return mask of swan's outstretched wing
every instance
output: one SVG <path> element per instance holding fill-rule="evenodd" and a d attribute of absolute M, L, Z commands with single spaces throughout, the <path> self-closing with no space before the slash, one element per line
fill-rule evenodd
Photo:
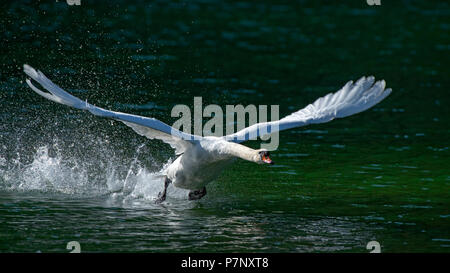
<path fill-rule="evenodd" d="M 32 84 L 29 78 L 26 81 L 33 91 L 46 98 L 55 102 L 83 110 L 87 110 L 93 114 L 98 116 L 110 118 L 118 120 L 130 127 L 139 134 L 145 136 L 150 139 L 159 139 L 167 143 L 176 150 L 176 153 L 181 153 L 191 146 L 194 140 L 194 136 L 180 131 L 156 119 L 118 112 L 110 111 L 93 105 L 79 99 L 66 92 L 51 81 L 40 71 L 37 71 L 30 66 L 25 64 L 24 67 L 24 71 L 27 75 L 40 84 L 51 93 L 43 92 Z M 197 140 L 202 137 L 195 136 Z"/>
<path fill-rule="evenodd" d="M 291 114 L 277 121 L 261 123 L 255 124 L 237 132 L 224 137 L 226 140 L 239 143 L 248 140 L 263 136 L 267 134 L 274 133 L 278 131 L 304 126 L 309 124 L 322 123 L 328 122 L 336 118 L 343 118 L 366 110 L 377 104 L 391 93 L 391 88 L 385 89 L 385 80 L 375 82 L 374 76 L 360 78 L 356 83 L 349 82 L 337 92 L 329 94 L 316 100 L 315 102 L 298 111 Z"/>

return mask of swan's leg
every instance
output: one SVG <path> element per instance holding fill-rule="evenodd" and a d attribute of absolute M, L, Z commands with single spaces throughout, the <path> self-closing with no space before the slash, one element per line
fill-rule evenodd
<path fill-rule="evenodd" d="M 190 191 L 189 194 L 189 200 L 198 200 L 202 198 L 202 197 L 206 195 L 206 187 L 204 187 L 200 190 Z"/>
<path fill-rule="evenodd" d="M 156 203 L 160 203 L 164 201 L 165 201 L 166 197 L 167 189 L 169 185 L 171 182 L 171 181 L 166 175 L 164 183 L 164 187 L 163 191 L 158 194 L 158 199 L 154 202 Z"/>

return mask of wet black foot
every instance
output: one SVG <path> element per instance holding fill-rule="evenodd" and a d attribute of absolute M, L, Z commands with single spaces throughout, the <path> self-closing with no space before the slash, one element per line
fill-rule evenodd
<path fill-rule="evenodd" d="M 167 190 L 168 187 L 171 182 L 171 180 L 166 177 L 164 183 L 164 187 L 163 191 L 158 194 L 158 198 L 155 201 L 156 205 L 157 204 L 161 203 L 166 200 L 166 196 Z"/>
<path fill-rule="evenodd" d="M 189 192 L 189 200 L 198 200 L 202 198 L 202 197 L 206 195 L 206 187 L 202 187 L 204 188 L 200 190 L 197 190 Z"/>
<path fill-rule="evenodd" d="M 164 202 L 166 199 L 166 192 L 164 189 L 164 191 L 159 193 L 158 196 L 158 197 L 155 201 L 156 205 L 157 204 Z"/>

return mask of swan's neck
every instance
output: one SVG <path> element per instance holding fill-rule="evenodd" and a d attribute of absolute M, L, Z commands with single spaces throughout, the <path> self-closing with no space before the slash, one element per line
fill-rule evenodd
<path fill-rule="evenodd" d="M 224 148 L 223 151 L 225 153 L 235 157 L 238 157 L 245 160 L 258 163 L 260 161 L 260 157 L 257 150 L 255 150 L 240 144 L 229 142 L 225 142 L 227 143 Z"/>

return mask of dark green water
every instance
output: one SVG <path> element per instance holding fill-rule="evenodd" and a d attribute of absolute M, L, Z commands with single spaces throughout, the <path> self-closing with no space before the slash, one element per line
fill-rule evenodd
<path fill-rule="evenodd" d="M 365 245 L 374 239 L 380 243 L 382 252 L 450 252 L 449 93 L 450 5 L 442 1 L 383 1 L 380 7 L 367 6 L 366 1 L 190 1 L 186 2 L 94 1 L 81 0 L 81 7 L 69 6 L 63 1 L 3 1 L 0 5 L 0 252 L 65 252 L 68 241 L 79 241 L 83 252 L 368 252 Z M 98 118 L 45 100 L 32 92 L 25 84 L 22 69 L 24 62 L 38 68 L 62 87 L 98 106 L 157 118 L 172 125 L 170 111 L 175 104 L 193 105 L 193 96 L 203 96 L 203 104 L 280 105 L 281 117 L 303 107 L 318 97 L 338 89 L 346 82 L 367 74 L 385 79 L 394 92 L 373 109 L 349 118 L 281 133 L 279 150 L 271 157 L 277 164 L 270 167 L 239 161 L 208 187 L 208 194 L 200 202 L 188 202 L 184 191 L 170 189 L 167 203 L 154 206 L 153 201 L 163 184 L 156 174 L 175 155 L 167 144 L 142 138 L 120 123 Z"/>

